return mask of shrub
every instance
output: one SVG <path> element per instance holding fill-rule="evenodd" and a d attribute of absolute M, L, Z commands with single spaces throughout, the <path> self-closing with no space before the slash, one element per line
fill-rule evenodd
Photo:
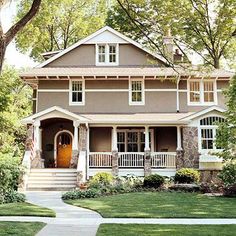
<path fill-rule="evenodd" d="M 101 186 L 107 186 L 111 185 L 113 181 L 113 176 L 109 173 L 105 172 L 101 172 L 96 174 L 95 174 L 91 180 L 89 181 L 90 187 L 99 188 Z"/>
<path fill-rule="evenodd" d="M 228 197 L 236 197 L 236 183 L 231 185 L 230 185 L 226 187 L 225 187 L 224 191 L 224 195 Z"/>
<path fill-rule="evenodd" d="M 224 165 L 222 170 L 219 174 L 218 176 L 223 182 L 225 186 L 227 186 L 232 185 L 236 183 L 236 162 L 231 162 Z"/>
<path fill-rule="evenodd" d="M 19 177 L 20 175 L 23 171 L 23 169 L 20 164 L 20 159 L 12 156 L 8 154 L 1 154 L 0 152 L 0 190 L 1 188 L 2 192 L 6 192 L 9 190 L 17 190 Z"/>
<path fill-rule="evenodd" d="M 186 184 L 194 183 L 198 183 L 200 179 L 200 175 L 198 171 L 194 169 L 188 168 L 183 168 L 179 170 L 178 170 L 175 175 L 174 179 L 175 183 L 188 183 Z"/>
<path fill-rule="evenodd" d="M 101 192 L 99 190 L 91 188 L 92 189 L 84 190 L 86 191 L 81 190 L 77 190 L 69 191 L 63 194 L 62 197 L 63 200 L 72 200 L 76 199 L 91 198 L 99 197 L 101 194 Z"/>
<path fill-rule="evenodd" d="M 152 188 L 158 188 L 164 184 L 165 180 L 165 178 L 164 177 L 157 174 L 152 174 L 154 175 L 150 175 L 144 178 L 143 186 L 145 187 Z"/>
<path fill-rule="evenodd" d="M 25 195 L 14 190 L 9 190 L 5 192 L 1 191 L 0 194 L 0 204 L 12 203 L 17 202 L 25 202 Z"/>

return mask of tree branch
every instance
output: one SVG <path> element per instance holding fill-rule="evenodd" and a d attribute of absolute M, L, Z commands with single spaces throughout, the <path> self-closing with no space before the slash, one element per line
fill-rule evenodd
<path fill-rule="evenodd" d="M 23 17 L 10 28 L 5 34 L 5 42 L 7 46 L 21 29 L 22 30 L 25 25 L 35 16 L 39 9 L 41 2 L 41 0 L 34 0 L 30 9 L 26 14 L 24 17 Z"/>

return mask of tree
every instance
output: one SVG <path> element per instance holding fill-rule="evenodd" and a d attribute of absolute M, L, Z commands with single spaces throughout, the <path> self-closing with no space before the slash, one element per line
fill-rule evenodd
<path fill-rule="evenodd" d="M 29 52 L 31 57 L 38 61 L 42 61 L 43 59 L 41 53 L 45 52 L 62 50 L 66 48 L 81 39 L 87 36 L 103 26 L 106 17 L 107 9 L 106 0 L 43 0 L 42 6 L 38 15 L 33 19 L 31 24 L 24 28 L 20 34 L 19 33 L 16 39 L 16 46 L 22 53 Z M 27 10 L 28 5 L 30 5 L 30 0 L 24 0 L 19 3 L 17 17 L 20 18 L 24 15 Z"/>
<path fill-rule="evenodd" d="M 1 20 L 0 23 L 0 72 L 1 74 L 6 48 L 13 39 L 14 39 L 18 32 L 20 32 L 27 24 L 36 14 L 39 9 L 41 2 L 41 0 L 33 0 L 33 2 L 31 1 L 30 9 L 26 11 L 26 13 L 20 18 L 18 20 L 15 24 L 12 25 L 8 31 L 4 33 L 2 27 Z M 0 3 L 0 14 L 5 4 L 9 2 L 10 1 L 5 0 L 1 0 Z"/>
<path fill-rule="evenodd" d="M 189 52 L 193 51 L 202 57 L 205 64 L 216 68 L 220 68 L 220 62 L 224 59 L 231 58 L 235 58 L 236 54 L 235 50 L 231 50 L 236 45 L 236 40 L 233 36 L 235 31 L 236 9 L 236 0 L 175 0 L 177 1 L 168 0 L 164 1 L 160 0 L 117 0 L 118 4 L 114 8 L 109 14 L 107 21 L 109 25 L 124 32 L 128 30 L 129 35 L 133 35 L 141 41 L 144 39 L 140 37 L 140 33 L 145 37 L 144 41 L 160 54 L 164 54 L 164 50 L 161 41 L 163 35 L 166 34 L 167 29 L 170 28 L 176 45 L 179 49 Z M 124 20 L 127 22 L 125 25 Z"/>
<path fill-rule="evenodd" d="M 226 119 L 224 123 L 219 124 L 219 126 L 217 134 L 216 144 L 223 149 L 223 152 L 217 154 L 225 160 L 236 160 L 236 74 L 232 79 L 229 86 L 228 90 L 224 91 L 227 98 L 227 110 L 225 113 L 225 117 Z"/>
<path fill-rule="evenodd" d="M 31 99 L 32 95 L 32 90 L 20 79 L 18 75 L 19 71 L 18 71 L 12 67 L 4 66 L 2 73 L 0 77 L 0 104 L 4 104 L 4 106 L 0 106 L 1 110 L 0 111 L 0 153 L 11 153 L 17 155 L 23 148 L 24 141 L 26 136 L 26 130 L 22 128 L 21 119 L 22 119 L 30 114 L 32 109 Z"/>

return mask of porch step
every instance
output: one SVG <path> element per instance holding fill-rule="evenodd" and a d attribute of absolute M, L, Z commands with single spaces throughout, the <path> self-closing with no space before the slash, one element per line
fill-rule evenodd
<path fill-rule="evenodd" d="M 60 190 L 65 191 L 70 190 L 76 187 L 76 177 L 77 179 L 76 169 L 55 169 L 57 168 L 52 169 L 48 169 L 44 168 L 46 169 L 31 169 L 31 171 L 28 178 L 27 189 L 33 191 L 33 190 L 38 191 L 56 191 Z"/>

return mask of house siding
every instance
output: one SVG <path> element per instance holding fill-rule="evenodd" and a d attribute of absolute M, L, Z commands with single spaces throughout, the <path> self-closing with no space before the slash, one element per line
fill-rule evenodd
<path fill-rule="evenodd" d="M 169 81 L 161 81 L 145 80 L 145 89 L 163 89 L 163 91 L 145 91 L 145 105 L 137 106 L 130 106 L 129 103 L 128 80 L 122 80 L 118 81 L 112 80 L 107 81 L 97 80 L 86 80 L 85 85 L 85 89 L 92 89 L 88 92 L 85 92 L 85 106 L 69 106 L 69 92 L 66 91 L 62 92 L 40 92 L 40 89 L 62 89 L 69 90 L 69 80 L 59 81 L 48 81 L 44 80 L 39 82 L 38 89 L 39 87 L 38 100 L 38 112 L 53 106 L 60 106 L 72 112 L 89 113 L 128 113 L 143 112 L 147 113 L 160 112 L 176 112 L 176 91 L 164 91 L 164 89 L 176 89 L 176 83 Z M 179 93 L 179 102 L 180 112 L 195 112 L 206 108 L 206 106 L 188 106 L 187 101 L 187 94 L 186 85 L 187 81 L 181 81 L 181 91 Z M 225 108 L 225 99 L 222 92 L 217 92 L 218 102 L 218 106 Z M 110 90 L 114 89 L 115 91 L 97 92 L 99 91 L 90 91 L 95 88 L 96 90 L 103 89 Z M 226 87 L 227 81 L 220 82 L 220 87 Z M 124 91 L 117 91 L 120 89 L 126 90 Z"/>
<path fill-rule="evenodd" d="M 67 67 L 90 66 L 95 66 L 96 63 L 95 58 L 95 44 L 87 44 L 89 45 L 84 44 L 86 45 L 81 45 L 73 50 L 67 53 L 61 57 L 53 61 L 44 67 Z M 158 60 L 153 58 L 153 57 L 142 50 L 130 44 L 120 44 L 119 47 L 119 65 L 122 66 L 140 66 L 151 65 L 160 66 L 164 63 Z"/>

